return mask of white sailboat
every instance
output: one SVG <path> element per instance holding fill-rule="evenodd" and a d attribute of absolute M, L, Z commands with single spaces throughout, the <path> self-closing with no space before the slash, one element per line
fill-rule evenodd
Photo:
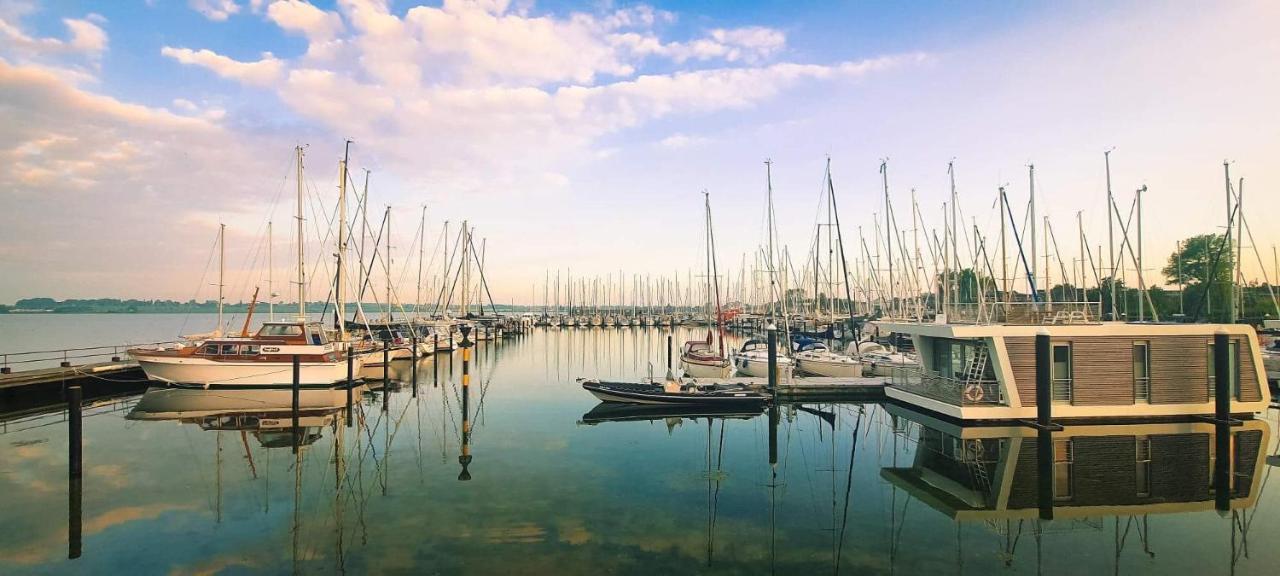
<path fill-rule="evenodd" d="M 681 352 L 681 361 L 686 375 L 696 378 L 727 378 L 733 372 L 733 366 L 725 356 L 717 274 L 714 249 L 714 239 L 709 198 L 709 193 L 704 192 L 706 231 L 707 235 L 706 252 L 706 283 L 707 297 L 705 309 L 707 317 L 707 334 L 705 340 L 691 340 L 684 343 Z M 713 325 L 720 334 L 717 347 L 713 348 Z M 714 298 L 714 311 L 712 307 Z"/>

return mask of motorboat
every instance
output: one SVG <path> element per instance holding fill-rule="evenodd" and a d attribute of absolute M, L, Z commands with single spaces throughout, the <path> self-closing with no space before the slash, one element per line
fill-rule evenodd
<path fill-rule="evenodd" d="M 741 406 L 760 406 L 769 400 L 769 396 L 753 390 L 745 384 L 722 384 L 700 385 L 695 382 L 670 380 L 662 383 L 647 382 L 631 383 L 602 381 L 595 379 L 578 379 L 582 387 L 604 402 L 611 402 L 636 404 L 699 405 Z"/>
<path fill-rule="evenodd" d="M 292 384 L 293 358 L 299 359 L 299 383 L 303 387 L 329 386 L 348 378 L 348 353 L 330 341 L 321 323 L 297 321 L 292 322 L 265 322 L 254 336 L 210 338 L 196 345 L 182 343 L 152 347 L 131 348 L 128 353 L 137 362 L 149 379 L 174 385 L 206 388 L 223 387 L 237 387 L 288 386 Z M 352 371 L 358 373 L 363 366 L 363 357 L 351 355 Z"/>

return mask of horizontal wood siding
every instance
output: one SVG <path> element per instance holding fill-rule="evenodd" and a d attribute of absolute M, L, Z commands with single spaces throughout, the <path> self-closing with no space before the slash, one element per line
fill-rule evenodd
<path fill-rule="evenodd" d="M 1208 339 L 1204 336 L 1164 336 L 1151 339 L 1151 356 L 1150 377 L 1151 383 L 1150 400 L 1152 404 L 1201 403 L 1209 401 L 1207 373 Z"/>
<path fill-rule="evenodd" d="M 1261 401 L 1262 397 L 1260 385 L 1256 372 L 1257 368 L 1254 362 L 1253 350 L 1244 339 L 1236 339 L 1241 342 L 1238 347 L 1238 358 L 1240 369 L 1240 386 L 1239 401 Z"/>
<path fill-rule="evenodd" d="M 1070 342 L 1072 346 L 1072 360 L 1073 382 L 1072 405 L 1121 405 L 1134 403 L 1132 357 L 1133 339 L 1109 337 L 1080 337 L 1054 340 L 1057 342 Z"/>
<path fill-rule="evenodd" d="M 1035 383 L 1035 360 L 1034 337 L 1005 337 L 1005 344 L 1013 376 L 1023 406 L 1036 406 Z"/>

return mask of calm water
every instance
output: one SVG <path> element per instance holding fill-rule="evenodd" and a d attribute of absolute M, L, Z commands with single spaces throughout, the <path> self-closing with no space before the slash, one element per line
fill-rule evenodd
<path fill-rule="evenodd" d="M 540 574 L 824 573 L 1274 574 L 1280 563 L 1280 490 L 1268 487 L 1268 456 L 1276 453 L 1275 412 L 1235 430 L 1231 511 L 1217 513 L 1211 488 L 1212 426 L 1187 424 L 1069 427 L 1055 437 L 1053 521 L 1039 520 L 1035 433 L 1015 428 L 961 430 L 897 407 L 868 404 L 782 405 L 772 427 L 769 413 L 690 418 L 661 413 L 605 412 L 572 379 L 581 376 L 634 377 L 664 370 L 665 331 L 576 329 L 478 345 L 469 389 L 462 388 L 460 353 L 420 364 L 417 395 L 408 381 L 388 394 L 375 390 L 360 395 L 348 421 L 341 410 L 308 412 L 308 442 L 295 458 L 286 435 L 260 420 L 229 421 L 187 411 L 180 420 L 126 420 L 139 398 L 89 408 L 85 419 L 79 555 L 72 560 L 66 426 L 60 413 L 8 421 L 0 431 L 0 573 L 355 573 Z M 224 392 L 178 406 L 258 402 L 258 416 L 284 406 Z"/>

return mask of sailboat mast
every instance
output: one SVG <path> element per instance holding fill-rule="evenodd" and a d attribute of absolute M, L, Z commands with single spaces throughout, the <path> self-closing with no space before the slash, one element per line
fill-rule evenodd
<path fill-rule="evenodd" d="M 1035 205 L 1035 195 L 1034 164 L 1029 164 L 1029 208 L 1030 212 L 1029 231 L 1030 270 L 1028 270 L 1031 280 L 1032 299 L 1036 300 L 1038 296 L 1034 293 L 1036 282 L 1037 254 L 1036 233 L 1037 223 Z M 1049 289 L 1046 285 L 1046 291 Z"/>
<path fill-rule="evenodd" d="M 417 282 L 414 311 L 415 317 L 420 317 L 421 300 L 422 290 L 422 278 L 423 264 L 425 252 L 425 237 L 426 231 L 425 227 L 426 205 L 424 204 L 422 208 L 420 223 L 419 256 L 418 261 Z"/>
<path fill-rule="evenodd" d="M 267 243 L 268 275 L 268 302 L 269 316 L 270 320 L 274 321 L 274 304 L 275 294 L 273 286 L 273 236 L 273 225 L 272 221 L 268 221 L 267 234 L 268 238 Z"/>
<path fill-rule="evenodd" d="M 895 309 L 894 294 L 895 285 L 894 282 L 892 245 L 893 239 L 890 202 L 889 191 L 887 181 L 887 160 L 882 160 L 880 167 L 880 171 L 882 175 L 885 203 L 885 215 L 886 227 L 885 231 L 886 243 L 886 251 L 888 266 L 888 280 L 889 296 L 888 303 L 891 315 Z"/>
<path fill-rule="evenodd" d="M 385 293 L 385 299 L 387 312 L 386 317 L 388 324 L 392 322 L 394 310 L 392 300 L 391 275 L 390 276 L 391 260 L 391 206 L 385 207 L 385 220 L 386 224 L 385 233 L 385 243 L 386 253 L 384 257 Z"/>
<path fill-rule="evenodd" d="M 707 200 L 707 228 L 709 243 L 709 249 L 711 269 L 711 282 L 709 285 L 713 290 L 714 294 L 715 308 L 717 330 L 720 334 L 718 340 L 718 349 L 720 358 L 724 358 L 723 325 L 723 319 L 718 282 L 718 271 L 715 256 L 715 243 L 711 212 L 708 193 Z"/>
<path fill-rule="evenodd" d="M 222 334 L 223 324 L 224 292 L 225 262 L 225 224 L 220 224 L 219 233 L 219 269 L 218 292 L 217 325 L 217 334 Z"/>
<path fill-rule="evenodd" d="M 345 269 L 348 239 L 346 231 L 347 225 L 347 207 L 346 190 L 349 155 L 349 149 L 351 141 L 347 140 L 344 147 L 344 155 L 339 167 L 340 178 L 339 195 L 338 240 L 337 267 L 335 294 L 335 301 L 338 320 L 337 325 L 340 341 L 346 341 L 345 314 Z"/>
<path fill-rule="evenodd" d="M 1106 173 L 1108 226 L 1108 244 L 1110 264 L 1111 269 L 1108 288 L 1110 301 L 1109 318 L 1113 320 L 1116 318 L 1116 281 L 1115 277 L 1116 267 L 1114 241 L 1114 220 L 1111 215 L 1114 202 L 1111 185 L 1111 177 L 1109 159 L 1110 149 L 1104 152 L 1104 158 Z"/>
<path fill-rule="evenodd" d="M 306 322 L 306 284 L 304 262 L 305 253 L 304 246 L 305 242 L 304 231 L 303 198 L 303 162 L 304 152 L 302 146 L 296 146 L 296 155 L 297 204 L 296 209 L 297 231 L 297 273 L 299 308 L 299 321 Z"/>
<path fill-rule="evenodd" d="M 462 253 L 460 274 L 462 287 L 461 302 L 461 311 L 460 316 L 465 317 L 469 313 L 470 281 L 469 274 L 470 256 L 469 226 L 467 221 L 463 221 L 461 233 Z"/>

